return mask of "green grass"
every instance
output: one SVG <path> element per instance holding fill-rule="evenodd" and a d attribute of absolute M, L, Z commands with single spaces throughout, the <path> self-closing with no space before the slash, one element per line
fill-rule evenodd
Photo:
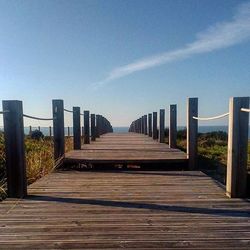
<path fill-rule="evenodd" d="M 204 158 L 205 158 L 215 163 L 226 165 L 227 163 L 227 134 L 224 132 L 211 132 L 209 133 L 199 134 L 198 139 L 198 156 Z M 186 138 L 185 131 L 179 131 L 177 137 L 177 143 L 178 147 L 184 151 L 186 151 Z M 250 166 L 250 140 L 248 143 L 248 166 Z"/>
<path fill-rule="evenodd" d="M 53 140 L 48 137 L 43 138 L 45 139 L 36 140 L 26 137 L 25 140 L 26 165 L 26 172 L 28 185 L 34 182 L 38 179 L 44 176 L 53 171 L 54 167 L 53 144 Z M 5 163 L 4 140 L 3 134 L 1 132 L 0 137 L 0 200 L 6 198 L 6 178 Z M 73 141 L 72 137 L 65 137 L 65 150 L 66 152 L 73 149 Z"/>

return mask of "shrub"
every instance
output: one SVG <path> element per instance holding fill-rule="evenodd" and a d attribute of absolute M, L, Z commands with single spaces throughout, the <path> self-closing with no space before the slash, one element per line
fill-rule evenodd
<path fill-rule="evenodd" d="M 32 130 L 31 137 L 32 139 L 39 140 L 44 138 L 44 136 L 42 132 L 38 130 L 34 130 L 33 132 Z"/>

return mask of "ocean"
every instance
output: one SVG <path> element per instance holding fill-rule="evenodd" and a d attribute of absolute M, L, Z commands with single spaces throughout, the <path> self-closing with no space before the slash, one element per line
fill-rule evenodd
<path fill-rule="evenodd" d="M 215 131 L 221 131 L 228 132 L 228 126 L 199 126 L 198 128 L 198 132 L 203 133 Z M 113 127 L 114 132 L 119 133 L 124 133 L 128 132 L 129 127 Z M 49 128 L 47 127 L 41 127 L 40 129 L 42 133 L 46 136 L 50 135 L 49 134 Z M 29 134 L 29 127 L 25 127 L 24 132 L 26 133 L 24 134 Z M 73 133 L 73 129 L 74 128 L 70 127 L 70 135 L 74 134 Z M 180 126 L 179 125 L 178 130 L 181 130 L 185 128 L 184 126 Z M 65 135 L 69 134 L 68 133 L 68 128 L 65 128 Z M 249 128 L 249 132 L 248 137 L 250 140 L 250 125 Z M 39 129 L 36 127 L 32 127 L 32 130 Z"/>

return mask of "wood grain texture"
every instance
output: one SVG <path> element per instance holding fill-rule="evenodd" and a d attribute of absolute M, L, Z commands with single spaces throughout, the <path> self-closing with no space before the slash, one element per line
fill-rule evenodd
<path fill-rule="evenodd" d="M 8 196 L 12 197 L 24 197 L 27 193 L 26 165 L 25 156 L 24 136 L 23 113 L 23 106 L 21 101 L 3 101 L 3 110 L 7 113 L 4 113 L 4 130 L 6 161 L 7 183 Z"/>
<path fill-rule="evenodd" d="M 65 157 L 64 162 L 72 164 L 77 163 L 87 164 L 88 163 L 112 163 L 117 164 L 122 163 L 129 164 L 152 163 L 187 162 L 187 157 L 185 153 L 177 149 L 170 149 L 167 144 L 160 143 L 147 136 L 142 134 L 132 133 L 109 133 L 104 135 L 103 135 L 94 142 L 88 145 L 84 145 L 81 150 L 76 150 L 66 153 Z"/>
<path fill-rule="evenodd" d="M 224 187 L 201 172 L 197 171 L 164 172 L 160 171 L 121 171 L 117 172 L 93 171 L 61 171 L 52 173 L 29 186 L 28 190 L 29 196 L 25 199 L 8 199 L 0 203 L 0 249 L 82 249 L 86 248 L 91 249 L 116 248 L 143 249 L 249 249 L 250 243 L 250 211 L 249 200 L 235 199 L 226 198 Z"/>

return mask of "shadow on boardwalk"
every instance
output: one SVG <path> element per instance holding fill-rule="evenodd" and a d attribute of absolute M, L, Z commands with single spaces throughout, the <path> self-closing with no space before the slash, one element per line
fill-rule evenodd
<path fill-rule="evenodd" d="M 142 209 L 157 210 L 166 211 L 187 213 L 196 214 L 204 214 L 220 216 L 237 217 L 243 217 L 250 218 L 250 210 L 241 210 L 210 208 L 189 207 L 187 206 L 165 205 L 154 204 L 129 202 L 115 201 L 108 200 L 90 199 L 72 198 L 64 197 L 60 197 L 32 195 L 27 197 L 28 200 L 54 202 L 69 203 L 83 205 L 95 205 L 113 207 L 125 208 Z"/>

